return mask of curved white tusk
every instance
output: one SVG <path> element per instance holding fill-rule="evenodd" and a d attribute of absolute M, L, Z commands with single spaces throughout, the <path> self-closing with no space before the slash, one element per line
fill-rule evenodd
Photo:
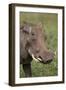
<path fill-rule="evenodd" d="M 40 61 L 42 61 L 42 59 L 40 58 L 36 58 Z"/>
<path fill-rule="evenodd" d="M 33 54 L 32 55 L 33 60 L 36 60 L 34 61 L 39 62 L 39 60 L 35 58 Z"/>
<path fill-rule="evenodd" d="M 30 48 L 28 51 L 31 55 L 34 61 L 38 62 L 43 61 L 39 58 L 36 59 L 34 56 L 35 55 L 31 53 Z"/>

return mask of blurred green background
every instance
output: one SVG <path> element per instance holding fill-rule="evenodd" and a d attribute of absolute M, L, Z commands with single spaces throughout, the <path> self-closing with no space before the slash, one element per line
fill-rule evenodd
<path fill-rule="evenodd" d="M 58 45 L 58 15 L 57 14 L 49 13 L 34 13 L 24 12 L 20 12 L 20 27 L 22 25 L 23 21 L 28 21 L 26 22 L 35 23 L 33 24 L 41 22 L 43 27 L 43 30 L 45 30 L 47 37 L 47 42 L 46 40 L 47 44 L 47 47 L 51 49 L 52 51 L 56 52 L 56 56 L 55 56 L 53 61 L 51 63 L 47 64 L 38 63 L 33 60 L 32 63 L 32 76 L 34 77 L 49 76 L 56 76 L 58 73 L 58 58 L 57 53 L 58 47 L 57 43 Z M 24 73 L 23 70 L 22 65 L 20 65 L 20 77 L 24 77 Z"/>

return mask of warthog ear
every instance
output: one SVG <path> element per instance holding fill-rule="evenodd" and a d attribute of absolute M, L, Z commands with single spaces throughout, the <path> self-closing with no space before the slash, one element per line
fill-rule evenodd
<path fill-rule="evenodd" d="M 23 27 L 19 29 L 22 29 L 22 31 L 29 34 L 30 32 L 31 34 L 31 26 L 28 24 L 30 23 L 24 22 L 22 26 Z"/>
<path fill-rule="evenodd" d="M 31 32 L 31 28 L 27 26 L 26 25 L 23 29 L 24 32 L 29 34 Z"/>

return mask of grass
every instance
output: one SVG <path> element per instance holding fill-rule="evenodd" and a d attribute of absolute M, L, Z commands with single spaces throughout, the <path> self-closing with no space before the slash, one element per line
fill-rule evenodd
<path fill-rule="evenodd" d="M 49 13 L 50 14 L 46 13 L 42 13 L 44 14 L 38 13 L 25 13 L 27 12 L 21 13 L 20 11 L 20 25 L 22 25 L 23 21 L 27 21 L 32 23 L 36 23 L 41 22 L 43 26 L 43 31 L 44 29 L 47 35 L 47 47 L 56 52 L 56 54 L 58 49 L 57 45 L 58 39 L 57 41 L 58 36 L 57 38 L 58 31 L 57 33 L 58 29 L 58 25 L 57 27 L 58 23 L 58 20 L 57 22 L 58 18 L 58 15 L 57 14 L 53 14 Z M 53 61 L 54 62 L 52 62 L 49 64 L 44 64 L 38 63 L 33 60 L 32 63 L 32 73 L 33 77 L 49 76 L 56 76 L 58 73 L 58 58 L 57 53 Z M 20 77 L 24 77 L 24 74 L 23 69 L 21 64 L 20 69 Z"/>

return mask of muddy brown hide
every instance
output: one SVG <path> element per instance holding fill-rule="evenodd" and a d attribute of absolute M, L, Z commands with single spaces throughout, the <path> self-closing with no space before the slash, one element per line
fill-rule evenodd
<path fill-rule="evenodd" d="M 44 30 L 42 30 L 42 24 L 41 23 L 35 24 L 24 22 L 22 26 L 20 28 L 20 65 L 21 63 L 23 65 L 23 69 L 25 73 L 25 76 L 28 77 L 32 76 L 31 71 L 31 61 L 35 58 L 38 62 L 45 63 L 43 64 L 51 62 L 53 60 L 54 54 L 53 52 L 48 50 L 45 44 L 45 40 L 46 36 Z"/>

